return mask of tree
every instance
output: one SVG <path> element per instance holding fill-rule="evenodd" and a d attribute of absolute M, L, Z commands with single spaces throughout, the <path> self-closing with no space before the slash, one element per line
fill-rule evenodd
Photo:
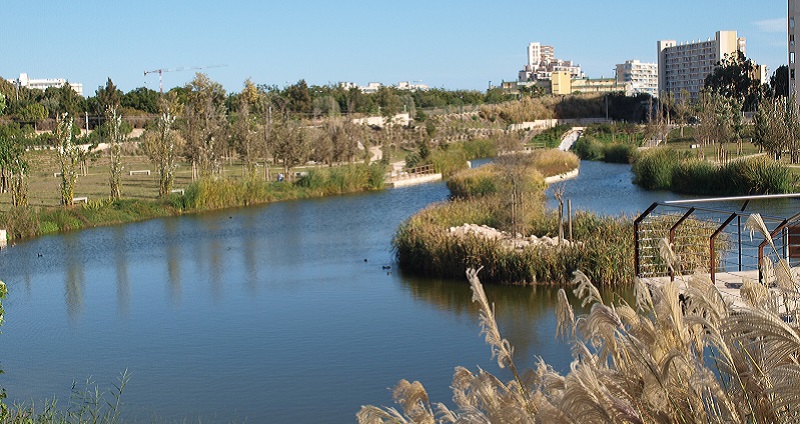
<path fill-rule="evenodd" d="M 47 88 L 44 93 L 44 98 L 49 99 L 52 106 L 48 108 L 52 118 L 65 113 L 75 118 L 87 110 L 86 103 L 86 99 L 79 95 L 75 91 L 67 82 L 62 86 L 57 88 L 53 87 Z"/>
<path fill-rule="evenodd" d="M 309 154 L 311 149 L 311 140 L 306 128 L 296 121 L 289 121 L 285 119 L 281 119 L 272 125 L 270 138 L 271 142 L 271 148 L 276 159 L 282 161 L 284 173 L 288 175 L 291 168 L 305 161 Z"/>
<path fill-rule="evenodd" d="M 25 149 L 22 143 L 23 133 L 18 124 L 14 123 L 0 126 L 0 191 L 7 192 L 10 185 L 13 206 L 23 206 L 27 205 L 27 182 L 26 178 L 27 170 L 27 163 L 24 157 L 25 153 Z"/>
<path fill-rule="evenodd" d="M 53 131 L 55 137 L 58 143 L 57 150 L 57 156 L 60 166 L 60 176 L 61 180 L 60 189 L 61 204 L 66 207 L 72 204 L 74 196 L 75 185 L 78 177 L 77 168 L 81 160 L 81 146 L 74 144 L 73 123 L 73 118 L 68 113 L 58 115 L 55 129 Z"/>
<path fill-rule="evenodd" d="M 110 187 L 110 197 L 113 199 L 119 199 L 121 196 L 121 176 L 123 167 L 121 160 L 121 146 L 123 138 L 121 127 L 122 125 L 122 119 L 117 110 L 117 106 L 113 106 L 109 104 L 106 111 L 106 117 L 107 127 L 109 131 L 109 139 L 110 175 L 109 179 Z"/>
<path fill-rule="evenodd" d="M 298 83 L 287 87 L 285 95 L 288 100 L 288 110 L 293 113 L 301 115 L 304 117 L 308 116 L 312 110 L 312 100 L 308 86 L 305 80 L 301 79 Z"/>
<path fill-rule="evenodd" d="M 684 136 L 684 129 L 687 122 L 689 118 L 691 112 L 690 95 L 687 90 L 682 89 L 679 97 L 675 103 L 674 102 L 675 113 L 674 117 L 678 124 L 680 128 L 680 137 L 683 138 Z"/>
<path fill-rule="evenodd" d="M 800 122 L 798 122 L 798 110 L 794 100 L 779 96 L 772 98 L 763 98 L 760 102 L 759 107 L 753 119 L 754 137 L 753 142 L 761 149 L 771 154 L 778 161 L 784 152 L 788 152 L 792 163 L 800 162 Z"/>
<path fill-rule="evenodd" d="M 120 104 L 122 107 L 136 109 L 151 114 L 159 114 L 159 94 L 157 91 L 144 87 L 139 87 L 124 94 L 120 99 Z"/>
<path fill-rule="evenodd" d="M 99 87 L 96 92 L 96 96 L 100 104 L 104 109 L 112 107 L 118 108 L 121 104 L 122 92 L 114 84 L 110 77 L 108 77 L 105 87 Z"/>
<path fill-rule="evenodd" d="M 238 103 L 238 107 L 237 114 L 231 128 L 231 137 L 233 146 L 236 151 L 242 160 L 244 165 L 244 173 L 247 178 L 253 177 L 255 173 L 255 163 L 258 156 L 257 139 L 257 125 L 250 113 L 250 101 L 244 96 L 240 96 Z"/>
<path fill-rule="evenodd" d="M 209 79 L 205 74 L 197 73 L 195 77 L 185 88 L 186 99 L 184 113 L 184 132 L 187 143 L 187 156 L 192 160 L 193 166 L 199 166 L 200 176 L 206 176 L 216 172 L 221 172 L 221 166 L 220 159 L 225 148 L 227 123 L 224 110 L 225 92 L 220 84 Z"/>
<path fill-rule="evenodd" d="M 530 212 L 535 209 L 535 205 L 541 200 L 542 182 L 538 173 L 533 172 L 534 162 L 533 155 L 507 150 L 508 154 L 503 154 L 497 158 L 496 165 L 501 177 L 501 187 L 498 193 L 503 204 L 503 212 L 500 219 L 510 230 L 513 235 L 520 233 L 525 234 L 529 231 Z M 506 143 L 509 150 L 516 144 L 511 137 L 507 137 Z"/>
<path fill-rule="evenodd" d="M 715 92 L 701 92 L 698 107 L 698 113 L 699 123 L 695 126 L 694 137 L 697 143 L 704 146 L 717 143 L 722 147 L 725 143 L 739 141 L 743 127 L 741 112 L 741 102 L 735 99 L 725 97 Z"/>
<path fill-rule="evenodd" d="M 155 128 L 147 131 L 143 145 L 143 149 L 157 169 L 159 176 L 159 196 L 163 197 L 167 195 L 171 192 L 174 181 L 174 173 L 177 166 L 177 153 L 182 141 L 173 131 L 173 125 L 175 121 L 173 110 L 176 104 L 165 98 L 161 100 L 161 113 L 156 121 Z"/>
<path fill-rule="evenodd" d="M 737 100 L 742 104 L 742 110 L 754 110 L 760 93 L 762 89 L 760 80 L 756 78 L 757 65 L 751 59 L 747 59 L 742 52 L 737 50 L 734 55 L 727 55 L 717 63 L 713 71 L 705 78 L 704 89 L 720 94 L 725 97 Z"/>
<path fill-rule="evenodd" d="M 0 116 L 4 114 L 3 113 L 6 107 L 6 97 L 1 92 L 0 95 Z"/>
<path fill-rule="evenodd" d="M 47 110 L 42 104 L 38 103 L 29 103 L 19 112 L 18 116 L 20 121 L 27 124 L 27 123 L 31 124 L 34 129 L 38 128 L 37 127 L 37 122 L 44 120 L 47 116 Z"/>
<path fill-rule="evenodd" d="M 397 95 L 397 89 L 382 86 L 375 94 L 376 102 L 380 109 L 380 115 L 386 118 L 392 118 L 402 110 L 403 104 L 401 97 Z"/>
<path fill-rule="evenodd" d="M 339 126 L 339 122 L 333 119 L 326 119 L 319 130 L 315 130 L 312 134 L 313 142 L 313 151 L 311 157 L 312 160 L 325 164 L 332 165 L 334 161 L 334 143 L 340 131 Z"/>
<path fill-rule="evenodd" d="M 778 67 L 770 78 L 770 87 L 774 96 L 789 97 L 789 71 L 788 66 L 784 65 Z"/>

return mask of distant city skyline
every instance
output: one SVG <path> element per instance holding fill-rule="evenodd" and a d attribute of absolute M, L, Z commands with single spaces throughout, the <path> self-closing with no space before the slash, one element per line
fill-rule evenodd
<path fill-rule="evenodd" d="M 123 2 L 96 1 L 60 2 L 5 0 L 1 5 L 7 17 L 1 30 L 5 42 L 0 48 L 0 76 L 11 80 L 26 72 L 31 78 L 63 78 L 83 85 L 85 95 L 89 96 L 110 77 L 125 92 L 144 86 L 158 91 L 158 74 L 142 74 L 147 70 L 224 65 L 200 70 L 232 92 L 240 91 L 245 80 L 282 87 L 304 78 L 311 85 L 337 84 L 343 80 L 365 86 L 369 81 L 390 85 L 403 81 L 418 81 L 433 88 L 483 90 L 502 81 L 514 81 L 527 60 L 526 49 L 531 41 L 553 46 L 557 56 L 576 62 L 590 78 L 613 77 L 615 65 L 630 60 L 657 62 L 657 40 L 672 39 L 679 43 L 704 40 L 719 30 L 734 30 L 747 39 L 747 57 L 768 67 L 770 76 L 777 67 L 787 62 L 787 1 L 781 0 L 724 2 L 707 0 L 678 0 L 668 3 L 622 0 L 606 5 L 594 1 L 576 0 L 567 5 L 550 2 L 535 5 L 519 0 L 499 0 L 490 4 L 473 0 L 428 2 L 412 0 L 388 8 L 365 0 L 282 2 L 153 1 Z M 164 89 L 186 84 L 198 69 L 163 73 Z"/>

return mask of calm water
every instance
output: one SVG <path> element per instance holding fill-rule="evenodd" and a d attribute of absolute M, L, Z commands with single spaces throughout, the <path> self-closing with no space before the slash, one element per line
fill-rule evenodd
<path fill-rule="evenodd" d="M 449 403 L 452 396 L 449 387 L 455 366 L 480 367 L 508 378 L 490 359 L 490 351 L 481 336 L 466 282 L 417 279 L 403 275 L 395 268 L 389 242 L 398 223 L 428 204 L 446 199 L 448 192 L 443 182 L 374 193 L 281 203 L 196 216 L 158 220 L 41 238 L 0 251 L 0 275 L 11 291 L 5 304 L 6 318 L 0 337 L 0 385 L 7 388 L 10 400 L 27 401 L 58 397 L 65 406 L 72 383 L 90 378 L 101 387 L 110 387 L 126 368 L 132 377 L 124 395 L 127 416 L 146 421 L 153 417 L 160 420 L 341 423 L 354 421 L 354 415 L 362 404 L 393 405 L 389 388 L 402 378 L 424 382 L 433 400 Z M 488 287 L 487 292 L 497 308 L 502 333 L 514 343 L 521 366 L 531 365 L 536 354 L 563 371 L 571 359 L 567 346 L 555 340 L 554 291 L 512 287 Z M 565 193 L 575 208 L 593 209 L 603 214 L 632 213 L 671 195 L 647 193 L 631 185 L 629 166 L 584 162 L 580 178 L 565 183 Z"/>

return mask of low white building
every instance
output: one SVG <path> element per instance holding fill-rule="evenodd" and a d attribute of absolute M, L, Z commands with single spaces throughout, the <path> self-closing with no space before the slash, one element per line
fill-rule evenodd
<path fill-rule="evenodd" d="M 383 86 L 383 84 L 379 82 L 370 82 L 365 86 L 360 86 L 352 82 L 339 82 L 338 86 L 346 90 L 357 88 L 363 93 L 369 94 L 378 92 Z M 424 84 L 419 84 L 420 81 L 402 81 L 397 83 L 398 84 L 393 87 L 399 90 L 407 90 L 411 91 L 422 90 L 429 90 L 428 86 Z"/>
<path fill-rule="evenodd" d="M 420 90 L 424 91 L 429 89 L 428 85 L 417 83 L 420 81 L 415 81 L 411 82 L 407 81 L 402 81 L 397 83 L 395 87 L 399 90 L 406 90 L 413 91 Z"/>
<path fill-rule="evenodd" d="M 50 87 L 59 88 L 67 84 L 67 80 L 62 78 L 48 79 L 30 79 L 26 73 L 21 73 L 18 79 L 11 81 L 19 87 L 26 87 L 30 89 L 37 89 L 43 91 Z M 78 95 L 83 96 L 83 88 L 81 83 L 69 83 L 72 88 Z"/>

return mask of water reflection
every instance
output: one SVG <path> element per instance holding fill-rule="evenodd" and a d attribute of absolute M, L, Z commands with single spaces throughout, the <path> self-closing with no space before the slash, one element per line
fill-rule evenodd
<path fill-rule="evenodd" d="M 64 255 L 66 263 L 65 294 L 65 298 L 68 316 L 72 322 L 76 321 L 79 317 L 83 308 L 85 282 L 84 279 L 84 266 L 81 254 L 82 245 L 78 233 L 66 233 L 62 238 L 63 246 L 61 250 Z"/>
<path fill-rule="evenodd" d="M 117 280 L 117 311 L 122 316 L 127 316 L 130 304 L 130 285 L 128 272 L 126 231 L 126 227 L 120 226 L 115 226 L 113 230 L 115 265 Z"/>
<path fill-rule="evenodd" d="M 241 222 L 240 232 L 244 234 L 242 251 L 244 267 L 246 272 L 245 283 L 251 295 L 256 295 L 258 287 L 258 279 L 256 254 L 258 247 L 256 232 L 251 230 L 256 228 L 255 218 L 253 214 L 245 214 Z"/>
<path fill-rule="evenodd" d="M 178 223 L 178 219 L 163 219 L 163 234 L 166 246 L 166 255 L 168 274 L 169 288 L 168 292 L 173 306 L 180 304 L 181 294 L 181 254 L 180 250 L 181 242 L 179 238 Z"/>
<path fill-rule="evenodd" d="M 207 246 L 207 254 L 208 274 L 210 277 L 210 283 L 214 300 L 218 302 L 223 292 L 222 287 L 223 286 L 222 279 L 223 255 L 220 239 L 221 237 L 220 224 L 218 219 L 205 220 L 206 228 L 209 233 L 211 241 L 207 243 L 201 243 L 201 246 Z"/>
<path fill-rule="evenodd" d="M 485 285 L 484 288 L 489 302 L 495 305 L 495 315 L 502 336 L 510 341 L 515 350 L 515 357 L 519 365 L 530 367 L 535 364 L 534 356 L 549 358 L 548 363 L 560 371 L 566 371 L 572 358 L 569 343 L 556 338 L 556 310 L 558 289 L 551 287 L 529 286 Z M 432 279 L 404 275 L 403 280 L 405 289 L 416 299 L 427 302 L 438 309 L 475 322 L 475 332 L 479 331 L 478 317 L 479 309 L 472 299 L 472 293 L 467 281 Z M 632 301 L 632 293 L 629 288 L 613 290 L 605 289 L 600 292 L 605 302 Z M 571 288 L 566 288 L 567 295 L 576 315 L 587 314 L 589 309 L 580 307 L 580 302 L 574 295 Z"/>
<path fill-rule="evenodd" d="M 389 242 L 395 230 L 404 219 L 433 202 L 444 200 L 449 192 L 442 183 L 356 195 L 290 202 L 203 215 L 155 220 L 109 229 L 98 229 L 37 239 L 0 252 L 0 276 L 11 290 L 0 348 L 13 402 L 57 396 L 69 400 L 69 382 L 92 375 L 100 382 L 113 382 L 120 371 L 128 368 L 135 374 L 125 401 L 178 422 L 184 413 L 230 421 L 242 416 L 254 422 L 305 422 L 309 411 L 329 422 L 350 422 L 361 404 L 390 404 L 392 396 L 384 389 L 402 378 L 424 380 L 435 400 L 447 400 L 454 366 L 481 367 L 495 373 L 488 348 L 481 339 L 476 310 L 467 282 L 416 279 L 401 274 L 392 262 Z M 568 345 L 555 339 L 554 291 L 544 288 L 489 286 L 486 293 L 495 304 L 501 332 L 514 344 L 521 368 L 532 366 L 535 354 L 562 371 L 571 358 Z M 203 387 L 218 388 L 214 397 L 204 396 Z M 391 276 L 381 267 L 392 264 Z"/>

